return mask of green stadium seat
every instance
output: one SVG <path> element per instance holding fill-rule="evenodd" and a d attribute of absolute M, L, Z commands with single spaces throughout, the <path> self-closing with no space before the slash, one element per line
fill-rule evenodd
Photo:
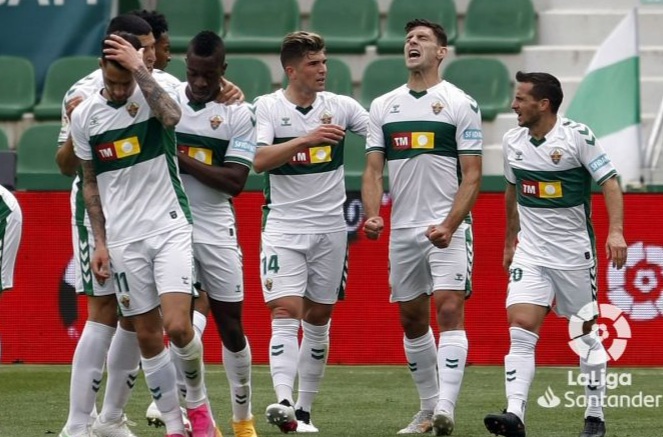
<path fill-rule="evenodd" d="M 271 93 L 273 89 L 271 72 L 267 64 L 259 58 L 249 57 L 226 57 L 227 67 L 225 76 L 231 81 L 241 88 L 244 93 L 246 102 L 250 102 L 257 97 L 261 95 Z"/>
<path fill-rule="evenodd" d="M 182 81 L 186 81 L 186 69 L 187 71 L 186 63 L 184 59 L 180 57 L 172 57 L 166 68 L 166 71 L 177 78 Z"/>
<path fill-rule="evenodd" d="M 368 64 L 364 70 L 362 77 L 359 102 L 366 108 L 369 108 L 373 99 L 406 83 L 408 78 L 408 73 L 403 56 L 396 58 L 379 58 Z"/>
<path fill-rule="evenodd" d="M 28 59 L 20 57 L 10 56 L 0 56 L 0 120 L 20 120 L 24 113 L 31 111 L 35 103 L 36 87 L 34 67 Z"/>
<path fill-rule="evenodd" d="M 327 58 L 327 76 L 325 89 L 336 94 L 351 96 L 353 95 L 353 86 L 351 72 L 349 66 L 342 60 L 338 58 Z M 287 75 L 284 74 L 282 85 L 284 89 L 288 84 Z"/>
<path fill-rule="evenodd" d="M 181 0 L 158 0 L 157 5 L 157 10 L 165 15 L 168 22 L 171 50 L 176 53 L 184 53 L 186 50 L 191 39 L 198 33 L 203 30 L 211 30 L 221 35 L 223 34 L 224 16 L 223 4 L 222 0 L 199 0 L 184 2 Z"/>
<path fill-rule="evenodd" d="M 241 0 L 234 3 L 230 17 L 229 27 L 224 39 L 226 50 L 230 53 L 278 53 L 284 36 L 288 33 L 300 28 L 300 12 L 297 0 Z"/>
<path fill-rule="evenodd" d="M 477 101 L 482 115 L 482 120 L 494 120 L 499 113 L 508 111 L 513 95 L 512 84 L 508 69 L 498 58 L 456 58 L 448 64 L 443 73 L 444 79 L 460 88 Z"/>
<path fill-rule="evenodd" d="M 118 15 L 127 13 L 136 10 L 144 9 L 143 8 L 140 0 L 118 0 Z M 160 4 L 162 0 L 159 0 L 159 4 Z"/>
<path fill-rule="evenodd" d="M 61 116 L 61 109 L 63 97 L 70 87 L 80 79 L 99 68 L 99 64 L 98 57 L 92 56 L 73 56 L 61 58 L 53 62 L 47 70 L 43 92 L 40 102 L 34 108 L 34 115 L 36 120 L 59 120 Z"/>
<path fill-rule="evenodd" d="M 452 45 L 457 36 L 457 14 L 454 0 L 393 0 L 387 13 L 386 27 L 384 33 L 377 41 L 377 47 L 378 53 L 403 53 L 405 38 L 405 24 L 415 18 L 424 18 L 442 25 L 447 34 L 448 44 Z"/>
<path fill-rule="evenodd" d="M 379 36 L 379 12 L 376 0 L 316 0 L 313 5 L 310 17 L 310 29 L 324 37 L 327 53 L 364 53 L 367 45 L 375 44 Z"/>
<path fill-rule="evenodd" d="M 465 19 L 464 32 L 460 34 L 455 43 L 456 53 L 517 53 L 521 51 L 523 45 L 533 43 L 536 37 L 536 14 L 531 0 L 471 0 L 469 4 Z"/>
<path fill-rule="evenodd" d="M 22 135 L 17 146 L 17 176 L 16 187 L 20 190 L 43 190 L 47 191 L 56 190 L 70 190 L 72 182 L 72 178 L 61 175 L 55 160 L 58 134 L 60 129 L 60 123 L 50 122 L 30 126 Z"/>

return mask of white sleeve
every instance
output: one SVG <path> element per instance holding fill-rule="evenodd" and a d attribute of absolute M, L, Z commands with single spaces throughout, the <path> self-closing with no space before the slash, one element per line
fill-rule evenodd
<path fill-rule="evenodd" d="M 73 142 L 75 154 L 80 159 L 86 161 L 92 160 L 93 157 L 88 135 L 85 129 L 86 122 L 85 115 L 88 112 L 80 110 L 82 108 L 77 108 L 78 110 L 73 112 L 70 127 L 70 132 Z"/>
<path fill-rule="evenodd" d="M 379 152 L 386 153 L 386 147 L 383 134 L 381 117 L 379 104 L 375 102 L 378 100 L 373 100 L 370 106 L 368 125 L 368 130 L 366 138 L 366 153 L 377 151 Z"/>
<path fill-rule="evenodd" d="M 508 183 L 516 185 L 516 178 L 512 168 L 509 163 L 508 158 L 508 142 L 507 135 L 504 135 L 502 141 L 502 152 L 503 158 L 504 176 Z"/>
<path fill-rule="evenodd" d="M 254 101 L 256 121 L 256 141 L 258 146 L 271 145 L 274 140 L 274 128 L 272 124 L 270 111 L 271 107 L 271 98 L 265 96 L 258 98 Z"/>
<path fill-rule="evenodd" d="M 223 162 L 236 162 L 251 167 L 256 151 L 256 122 L 254 110 L 251 104 L 246 103 L 241 105 L 235 113 L 233 119 L 233 125 L 231 139 Z"/>
<path fill-rule="evenodd" d="M 574 138 L 578 152 L 580 161 L 584 167 L 588 170 L 594 180 L 600 185 L 617 174 L 616 170 L 609 157 L 602 147 L 594 134 L 589 127 L 581 124 L 579 127 L 573 130 Z"/>
<path fill-rule="evenodd" d="M 367 137 L 368 123 L 369 117 L 368 113 L 357 101 L 350 97 L 343 96 L 349 114 L 348 125 L 349 130 L 363 137 Z"/>
<path fill-rule="evenodd" d="M 465 98 L 460 98 L 457 102 L 456 113 L 457 117 L 456 122 L 456 135 L 457 149 L 459 154 L 478 155 L 482 155 L 482 137 L 481 114 L 478 105 L 475 100 L 468 95 L 463 93 Z"/>

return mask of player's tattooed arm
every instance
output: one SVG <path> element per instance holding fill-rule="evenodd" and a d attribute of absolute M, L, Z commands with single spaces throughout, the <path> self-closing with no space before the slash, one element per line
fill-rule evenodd
<path fill-rule="evenodd" d="M 90 222 L 93 232 L 96 245 L 105 245 L 106 241 L 105 222 L 105 218 L 101 203 L 98 187 L 96 174 L 91 160 L 81 160 L 81 164 L 83 172 L 83 191 L 86 208 L 89 216 Z"/>
<path fill-rule="evenodd" d="M 181 115 L 181 110 L 179 105 L 175 101 L 155 80 L 150 72 L 143 66 L 134 71 L 134 77 L 154 114 L 159 121 L 166 127 L 173 127 L 179 122 Z"/>

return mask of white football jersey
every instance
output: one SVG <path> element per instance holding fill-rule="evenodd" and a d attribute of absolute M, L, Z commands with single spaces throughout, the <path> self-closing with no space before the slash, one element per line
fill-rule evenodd
<path fill-rule="evenodd" d="M 344 141 L 336 145 L 318 144 L 298 153 L 287 163 L 267 172 L 265 189 L 266 203 L 263 220 L 264 230 L 288 233 L 316 233 L 341 231 L 347 229 L 342 209 L 346 198 L 343 163 Z M 352 98 L 328 92 L 319 92 L 310 108 L 299 108 L 285 97 L 283 89 L 256 99 L 257 133 L 258 148 L 285 142 L 305 135 L 323 123 L 338 125 L 362 136 L 366 136 L 368 113 Z"/>
<path fill-rule="evenodd" d="M 519 127 L 509 130 L 503 137 L 504 172 L 508 182 L 515 185 L 520 221 L 520 229 L 515 257 L 525 262 L 557 269 L 582 269 L 595 265 L 595 239 L 591 221 L 591 187 L 592 179 L 600 185 L 617 173 L 609 158 L 588 126 L 558 116 L 557 123 L 542 141 L 537 141 L 530 136 L 528 129 Z"/>
<path fill-rule="evenodd" d="M 101 92 L 104 87 L 102 69 L 97 69 L 72 85 L 65 95 L 62 102 L 61 109 L 61 128 L 58 137 L 58 144 L 62 144 L 67 140 L 70 130 L 70 121 L 66 114 L 66 102 L 77 96 L 79 96 L 85 99 L 95 93 Z M 72 224 L 89 226 L 89 220 L 86 213 L 83 196 L 80 190 L 82 186 L 78 174 L 74 179 L 70 195 L 70 199 L 72 215 Z M 160 70 L 154 69 L 152 73 L 154 78 L 161 87 L 173 96 L 180 83 L 178 79 L 168 73 Z"/>
<path fill-rule="evenodd" d="M 214 102 L 203 104 L 197 104 L 190 102 L 186 94 L 187 82 L 181 84 L 178 93 L 183 115 L 175 129 L 179 153 L 183 153 L 207 165 L 221 166 L 225 163 L 237 163 L 251 168 L 256 148 L 255 118 L 252 105 L 246 103 L 239 105 L 226 105 Z M 237 245 L 235 218 L 230 195 L 204 184 L 193 176 L 185 173 L 181 168 L 181 177 L 189 200 L 193 218 L 193 228 L 194 242 L 221 245 Z"/>
<path fill-rule="evenodd" d="M 109 247 L 143 239 L 192 223 L 187 199 L 178 172 L 174 129 L 166 129 L 154 116 L 140 89 L 137 85 L 134 92 L 124 105 L 118 105 L 108 101 L 99 93 L 95 93 L 80 104 L 73 114 L 71 124 L 71 133 L 76 154 L 81 160 L 92 161 L 96 174 L 102 206 L 106 220 L 107 243 Z"/>
<path fill-rule="evenodd" d="M 393 229 L 409 228 L 432 225 L 441 223 L 451 210 L 461 180 L 459 155 L 482 155 L 482 139 L 481 116 L 477 103 L 461 90 L 448 82 L 443 81 L 423 92 L 414 92 L 404 85 L 375 99 L 371 104 L 369 129 L 365 153 L 380 152 L 385 154 L 389 173 L 390 194 L 393 199 L 391 225 Z"/>

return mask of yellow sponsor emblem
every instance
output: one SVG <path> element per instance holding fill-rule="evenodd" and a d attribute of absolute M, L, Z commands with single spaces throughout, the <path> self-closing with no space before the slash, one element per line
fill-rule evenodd
<path fill-rule="evenodd" d="M 310 157 L 310 163 L 323 163 L 332 161 L 331 150 L 331 145 L 325 145 L 323 146 L 312 147 L 309 149 Z"/>
<path fill-rule="evenodd" d="M 553 181 L 551 182 L 539 182 L 539 198 L 559 198 L 563 197 L 561 181 Z"/>
<path fill-rule="evenodd" d="M 434 149 L 434 132 L 411 132 L 411 149 Z"/>
<path fill-rule="evenodd" d="M 189 147 L 188 152 L 188 156 L 200 162 L 210 165 L 212 164 L 212 152 L 210 149 L 202 148 Z"/>
<path fill-rule="evenodd" d="M 122 158 L 134 155 L 139 154 L 141 150 L 139 141 L 137 137 L 135 136 L 128 138 L 112 142 L 116 153 L 117 158 Z"/>

